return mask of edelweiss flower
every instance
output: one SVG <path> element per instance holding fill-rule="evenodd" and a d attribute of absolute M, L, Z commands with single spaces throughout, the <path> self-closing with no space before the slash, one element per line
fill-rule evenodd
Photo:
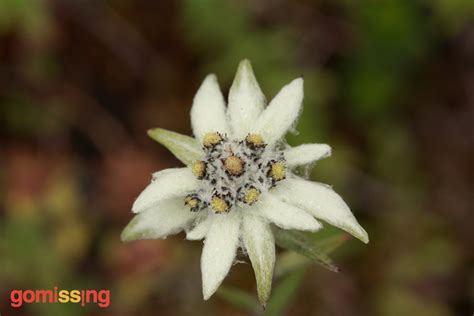
<path fill-rule="evenodd" d="M 188 240 L 205 240 L 201 260 L 203 295 L 206 300 L 217 290 L 233 264 L 238 248 L 242 248 L 249 257 L 255 272 L 260 301 L 264 304 L 269 297 L 275 259 L 275 245 L 270 223 L 282 228 L 315 232 L 323 227 L 318 219 L 345 230 L 367 244 L 368 236 L 339 195 L 327 185 L 308 181 L 291 172 L 297 166 L 310 164 L 331 154 L 331 148 L 324 144 L 306 144 L 290 148 L 285 144 L 284 136 L 295 124 L 302 107 L 303 93 L 303 80 L 299 78 L 284 86 L 266 108 L 264 96 L 256 80 L 249 61 L 244 60 L 240 64 L 229 94 L 227 107 L 215 75 L 208 75 L 195 96 L 191 111 L 191 121 L 195 139 L 190 137 L 159 129 L 151 130 L 150 135 L 171 150 L 187 167 L 163 170 L 154 174 L 150 184 L 135 201 L 132 210 L 138 214 L 121 234 L 124 241 L 163 238 L 184 230 Z"/>

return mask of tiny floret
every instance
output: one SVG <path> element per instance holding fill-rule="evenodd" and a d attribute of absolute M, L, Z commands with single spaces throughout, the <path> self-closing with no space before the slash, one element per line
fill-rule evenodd
<path fill-rule="evenodd" d="M 232 155 L 224 159 L 224 163 L 225 169 L 228 173 L 234 176 L 238 176 L 242 174 L 244 171 L 244 164 L 243 160 L 236 156 Z"/>
<path fill-rule="evenodd" d="M 275 181 L 280 181 L 286 178 L 286 168 L 284 162 L 280 160 L 280 161 L 273 162 L 271 165 L 270 174 L 271 178 Z"/>
<path fill-rule="evenodd" d="M 213 209 L 216 214 L 227 212 L 229 210 L 229 206 L 225 199 L 221 197 L 216 196 L 214 197 L 213 197 L 210 204 L 212 209 Z"/>
<path fill-rule="evenodd" d="M 205 175 L 206 171 L 206 166 L 205 162 L 201 161 L 196 161 L 192 164 L 191 168 L 192 172 L 198 179 L 202 179 Z"/>
<path fill-rule="evenodd" d="M 261 147 L 265 146 L 265 144 L 263 138 L 260 134 L 256 134 L 252 133 L 253 134 L 248 134 L 245 140 L 246 140 L 247 145 L 251 147 Z"/>
<path fill-rule="evenodd" d="M 185 197 L 184 201 L 186 206 L 188 206 L 192 212 L 195 212 L 197 211 L 202 207 L 200 199 L 196 196 L 194 195 L 189 195 Z"/>
<path fill-rule="evenodd" d="M 251 205 L 255 203 L 258 199 L 260 195 L 260 191 L 254 187 L 251 187 L 245 191 L 244 199 L 245 203 Z"/>
<path fill-rule="evenodd" d="M 204 147 L 209 148 L 214 146 L 220 143 L 223 139 L 223 138 L 220 133 L 216 132 L 212 132 L 204 135 L 203 140 L 202 142 Z"/>

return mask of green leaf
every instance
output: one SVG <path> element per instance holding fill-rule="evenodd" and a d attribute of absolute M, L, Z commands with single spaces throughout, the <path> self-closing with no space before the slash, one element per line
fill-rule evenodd
<path fill-rule="evenodd" d="M 148 134 L 150 137 L 164 146 L 173 153 L 174 156 L 185 164 L 188 165 L 197 160 L 202 159 L 203 153 L 199 144 L 194 138 L 174 132 L 159 128 L 158 128 L 148 130 Z"/>
<path fill-rule="evenodd" d="M 260 303 L 265 308 L 267 302 L 270 296 L 272 284 L 273 273 L 275 261 L 275 244 L 272 232 L 269 225 L 252 216 L 245 216 L 242 227 L 243 231 L 243 239 L 244 245 L 253 267 L 255 274 L 257 286 L 257 290 Z"/>
<path fill-rule="evenodd" d="M 275 238 L 276 244 L 283 248 L 289 249 L 294 251 L 304 256 L 321 265 L 327 269 L 334 272 L 339 272 L 340 270 L 333 262 L 326 253 L 322 251 L 315 245 L 314 241 L 302 232 L 296 231 L 285 230 L 274 227 L 273 231 Z"/>
<path fill-rule="evenodd" d="M 298 269 L 306 267 L 314 263 L 313 261 L 304 256 L 300 255 L 300 254 L 290 250 L 280 253 L 276 261 L 275 268 L 275 277 L 280 277 L 292 272 Z"/>
<path fill-rule="evenodd" d="M 325 236 L 325 238 L 317 239 L 315 241 L 315 247 L 321 251 L 322 252 L 328 254 L 332 252 L 343 244 L 350 239 L 350 235 L 343 233 L 339 232 L 339 233 L 329 236 Z"/>
<path fill-rule="evenodd" d="M 321 252 L 328 254 L 332 252 L 348 240 L 351 239 L 349 235 L 340 231 L 336 227 L 328 226 L 314 235 L 314 233 L 304 233 L 307 238 L 312 240 L 314 246 Z M 305 267 L 313 263 L 313 261 L 307 257 L 290 250 L 282 253 L 278 256 L 275 268 L 275 276 L 281 276 L 286 274 L 299 268 Z"/>
<path fill-rule="evenodd" d="M 272 297 L 269 302 L 268 307 L 265 314 L 267 316 L 274 316 L 283 315 L 286 309 L 296 294 L 298 288 L 302 282 L 305 271 L 305 269 L 299 269 L 294 271 L 285 277 L 275 288 L 274 293 Z"/>
<path fill-rule="evenodd" d="M 246 310 L 254 311 L 258 309 L 259 305 L 256 299 L 251 295 L 239 289 L 229 287 L 225 287 L 221 286 L 217 292 L 216 295 L 223 299 L 229 303 L 238 307 L 248 309 Z"/>

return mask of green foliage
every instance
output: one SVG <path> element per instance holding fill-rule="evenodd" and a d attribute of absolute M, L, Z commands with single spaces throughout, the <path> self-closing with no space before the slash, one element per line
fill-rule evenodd
<path fill-rule="evenodd" d="M 471 22 L 474 18 L 474 2 L 470 0 L 434 0 L 425 2 L 431 7 L 435 14 L 436 19 L 436 23 L 440 24 L 439 28 L 442 32 L 453 33 L 459 32 L 466 24 Z"/>
<path fill-rule="evenodd" d="M 293 271 L 283 278 L 279 284 L 274 288 L 273 295 L 268 304 L 266 312 L 266 316 L 273 316 L 284 315 L 294 297 L 297 295 L 297 291 L 302 282 L 305 273 L 305 269 L 298 269 Z"/>
<path fill-rule="evenodd" d="M 408 0 L 386 0 L 381 3 L 369 0 L 355 2 L 351 4 L 351 16 L 357 32 L 355 52 L 348 58 L 344 73 L 346 84 L 342 92 L 346 102 L 353 107 L 353 114 L 365 119 L 382 115 L 393 108 L 400 102 L 399 93 L 410 80 L 410 76 L 414 75 L 417 70 L 413 65 L 422 65 L 421 61 L 426 55 L 431 35 L 426 23 L 426 19 L 421 11 L 421 7 L 417 2 Z"/>
<path fill-rule="evenodd" d="M 17 30 L 28 39 L 36 41 L 47 35 L 51 28 L 51 22 L 50 12 L 48 8 L 48 4 L 46 0 L 2 0 L 0 3 L 0 34 L 13 30 Z"/>
<path fill-rule="evenodd" d="M 249 311 L 256 312 L 260 307 L 261 309 L 259 302 L 255 298 L 255 296 L 249 294 L 243 291 L 236 288 L 221 286 L 218 290 L 216 294 L 221 298 L 231 304 L 235 306 Z"/>
<path fill-rule="evenodd" d="M 334 272 L 338 272 L 339 270 L 326 253 L 319 249 L 315 242 L 309 237 L 306 233 L 298 231 L 293 231 L 285 230 L 274 227 L 273 231 L 275 236 L 275 243 L 281 247 L 289 249 L 294 251 L 302 255 L 319 264 L 329 270 Z"/>

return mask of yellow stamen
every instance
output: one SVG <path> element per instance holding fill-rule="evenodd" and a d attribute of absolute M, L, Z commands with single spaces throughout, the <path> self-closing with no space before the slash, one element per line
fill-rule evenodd
<path fill-rule="evenodd" d="M 206 164 L 202 161 L 195 161 L 191 166 L 191 170 L 194 175 L 199 178 L 202 178 L 205 174 L 206 168 Z"/>
<path fill-rule="evenodd" d="M 248 134 L 246 138 L 246 141 L 247 143 L 256 147 L 260 147 L 264 145 L 265 144 L 263 138 L 260 134 Z"/>
<path fill-rule="evenodd" d="M 213 197 L 210 204 L 212 209 L 216 212 L 214 213 L 222 213 L 228 211 L 229 207 L 229 206 L 225 200 L 219 197 Z"/>
<path fill-rule="evenodd" d="M 271 169 L 270 174 L 271 178 L 275 180 L 275 181 L 279 181 L 284 179 L 286 175 L 286 168 L 284 163 L 282 162 L 284 161 L 277 161 L 271 165 Z"/>
<path fill-rule="evenodd" d="M 185 199 L 185 205 L 189 206 L 191 209 L 197 207 L 198 205 L 198 200 L 195 198 L 191 196 L 187 196 Z"/>
<path fill-rule="evenodd" d="M 235 176 L 240 175 L 243 173 L 244 169 L 244 162 L 239 157 L 235 156 L 230 156 L 224 160 L 224 166 L 225 170 L 229 172 L 230 174 Z"/>
<path fill-rule="evenodd" d="M 260 193 L 260 191 L 253 187 L 250 187 L 245 193 L 244 200 L 247 204 L 251 205 L 257 201 L 259 197 Z"/>
<path fill-rule="evenodd" d="M 214 146 L 218 144 L 222 141 L 222 137 L 219 133 L 215 132 L 210 132 L 212 133 L 206 133 L 203 138 L 202 142 L 204 147 L 210 147 Z"/>

